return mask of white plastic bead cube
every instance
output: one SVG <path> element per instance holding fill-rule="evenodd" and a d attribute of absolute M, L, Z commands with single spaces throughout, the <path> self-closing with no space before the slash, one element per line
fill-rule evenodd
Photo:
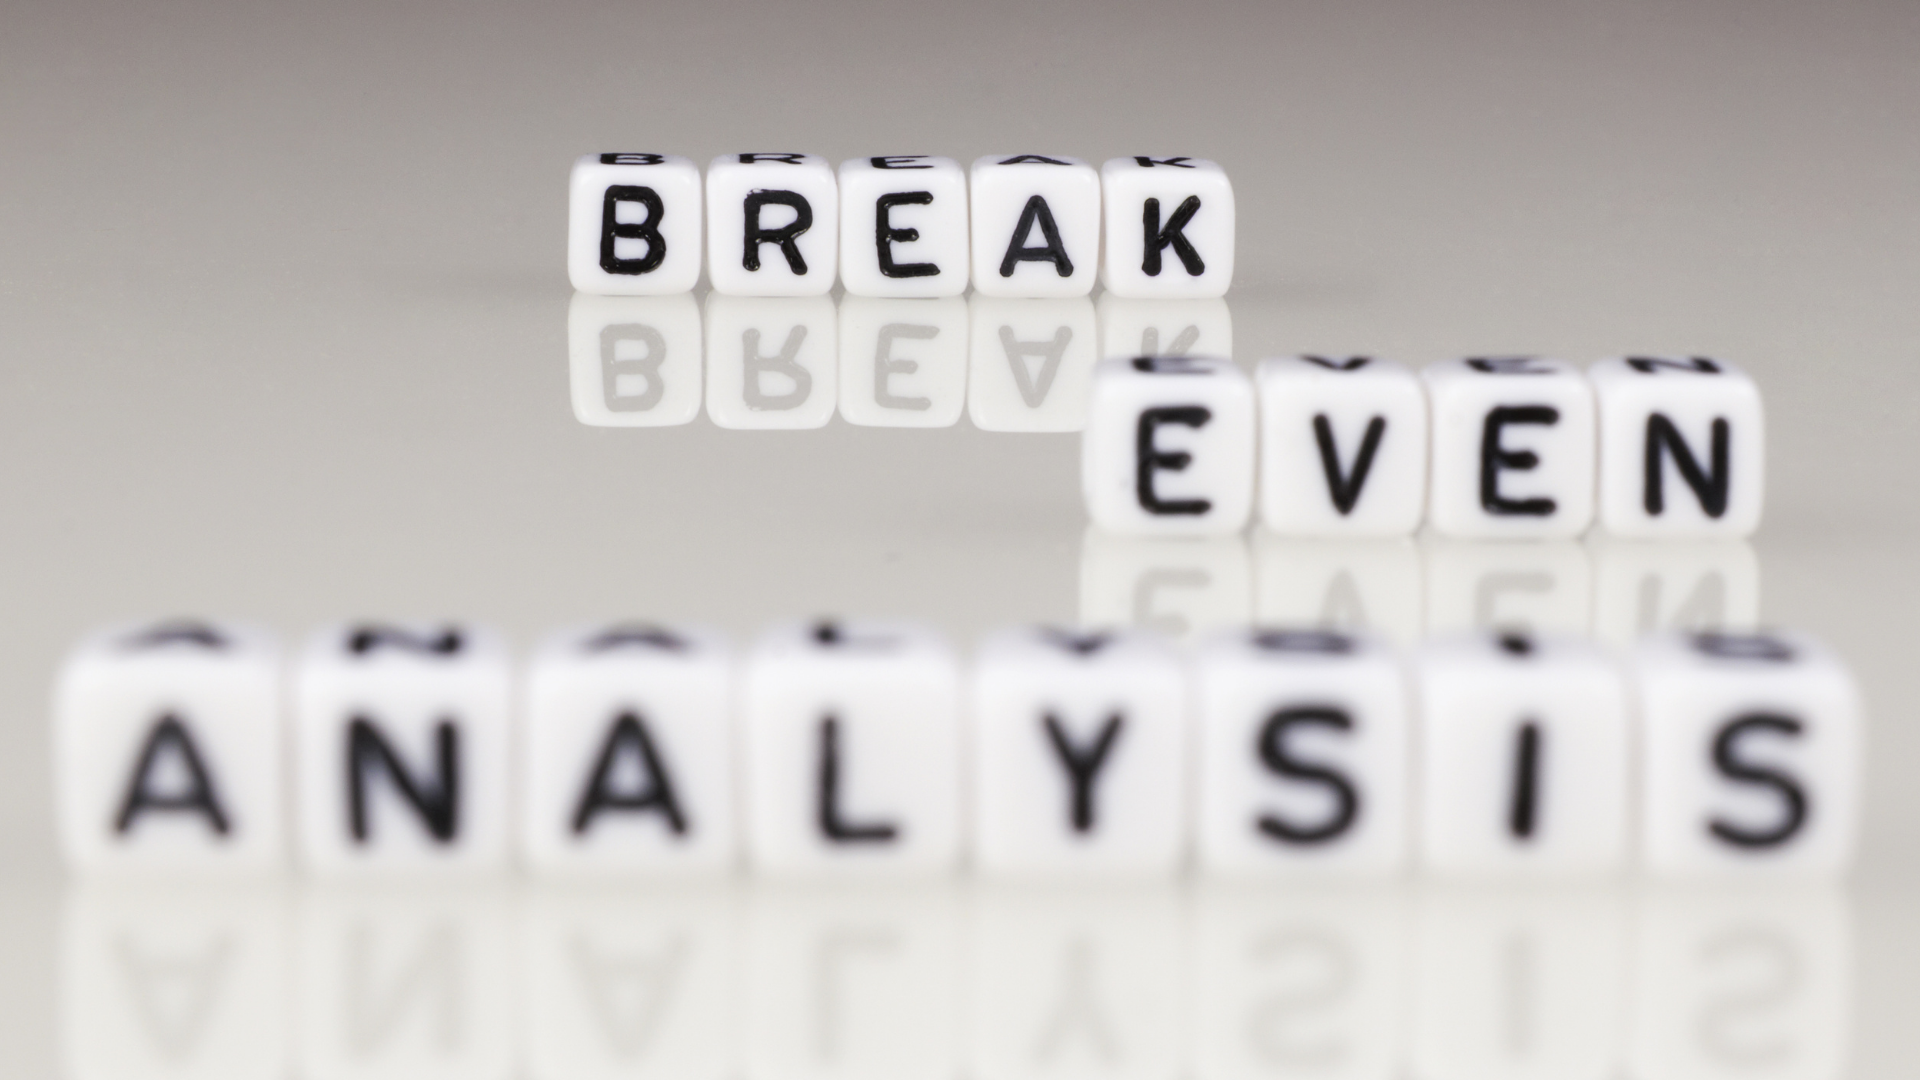
<path fill-rule="evenodd" d="M 1508 632 L 1446 639 L 1422 647 L 1417 659 L 1417 693 L 1422 726 L 1419 786 L 1423 861 L 1432 870 L 1469 874 L 1600 874 L 1624 867 L 1628 837 L 1630 734 L 1625 687 L 1620 673 L 1602 651 L 1582 641 Z"/>
<path fill-rule="evenodd" d="M 1186 833 L 1186 688 L 1183 666 L 1177 654 L 1157 638 L 1139 634 L 1031 628 L 998 633 L 981 644 L 973 674 L 973 842 L 978 867 L 984 872 L 1030 875 L 1100 872 L 1172 874 L 1184 853 Z"/>
<path fill-rule="evenodd" d="M 759 642 L 746 662 L 742 702 L 748 842 L 754 864 L 771 872 L 943 872 L 956 868 L 960 852 L 959 677 L 957 659 L 937 636 L 918 627 L 880 623 L 822 621 L 773 631 Z"/>
<path fill-rule="evenodd" d="M 1607 531 L 1625 537 L 1741 538 L 1750 535 L 1760 523 L 1765 493 L 1765 417 L 1759 388 L 1747 374 L 1728 362 L 1699 357 L 1685 358 L 1626 357 L 1600 361 L 1587 370 L 1597 394 L 1599 418 L 1599 517 Z"/>
<path fill-rule="evenodd" d="M 1089 165 L 1071 157 L 1036 154 L 1010 154 L 981 157 L 972 164 L 970 174 L 972 281 L 975 291 L 982 296 L 1035 298 L 1088 296 L 1098 275 L 1101 195 L 1099 174 Z"/>
<path fill-rule="evenodd" d="M 578 292 L 600 295 L 664 295 L 691 291 L 700 276 L 703 216 L 701 179 L 696 163 L 683 157 L 656 153 L 602 153 L 582 156 L 573 165 L 570 184 L 568 266 L 571 283 Z"/>
<path fill-rule="evenodd" d="M 1101 358 L 1143 356 L 1186 356 L 1191 355 L 1234 356 L 1231 312 L 1223 299 L 1157 300 L 1123 299 L 1107 291 L 1097 303 Z"/>
<path fill-rule="evenodd" d="M 70 865 L 88 871 L 134 868 L 263 870 L 278 866 L 285 852 L 278 646 L 263 631 L 202 621 L 178 620 L 114 628 L 86 639 L 70 654 L 57 677 L 53 708 L 59 838 Z"/>
<path fill-rule="evenodd" d="M 1366 874 L 1389 874 L 1404 866 L 1409 848 L 1409 787 L 1411 736 L 1407 691 L 1398 661 L 1382 642 L 1333 631 L 1265 629 L 1219 635 L 1200 651 L 1195 669 L 1199 735 L 1199 845 L 1202 864 L 1215 872 L 1272 874 L 1320 869 Z"/>
<path fill-rule="evenodd" d="M 497 869 L 508 856 L 510 672 L 505 646 L 492 633 L 472 626 L 362 623 L 322 630 L 311 639 L 295 676 L 293 698 L 298 828 L 305 865 L 320 873 Z"/>
<path fill-rule="evenodd" d="M 1085 298 L 1045 300 L 996 299 L 976 294 L 969 302 L 970 334 L 968 416 L 977 429 L 998 432 L 1078 432 L 1085 428 L 1092 374 L 1098 357 L 1093 303 Z"/>
<path fill-rule="evenodd" d="M 725 641 L 712 632 L 644 624 L 618 624 L 556 635 L 533 658 L 528 673 L 522 731 L 518 743 L 520 783 L 517 809 L 521 851 L 538 870 L 632 871 L 723 870 L 733 865 L 738 850 L 732 763 L 731 667 Z"/>
<path fill-rule="evenodd" d="M 576 419 L 583 424 L 599 427 L 656 427 L 688 424 L 699 414 L 702 398 L 702 339 L 700 310 L 691 295 L 651 297 L 605 297 L 576 292 L 569 306 L 568 324 L 571 398 Z"/>
<path fill-rule="evenodd" d="M 1645 792 L 1641 818 L 1645 856 L 1651 869 L 1670 874 L 1769 872 L 1777 874 L 1834 875 L 1850 865 L 1858 831 L 1862 744 L 1860 705 L 1853 681 L 1836 656 L 1805 636 L 1775 633 L 1705 633 L 1648 638 L 1635 653 L 1634 670 L 1644 729 L 1641 747 Z"/>
<path fill-rule="evenodd" d="M 884 299 L 850 296 L 839 305 L 840 413 L 850 425 L 880 427 L 948 427 L 957 423 L 965 407 L 968 358 L 968 313 L 966 303 L 957 297 L 934 299 Z"/>
<path fill-rule="evenodd" d="M 970 271 L 970 239 L 966 173 L 953 159 L 923 155 L 895 155 L 851 159 L 840 164 L 838 174 L 841 203 L 840 276 L 848 295 L 873 297 L 959 297 L 967 287 Z"/>
<path fill-rule="evenodd" d="M 1428 415 L 1426 394 L 1417 375 L 1400 364 L 1371 357 L 1305 355 L 1264 359 L 1257 370 L 1261 434 L 1260 461 L 1260 510 L 1265 527 L 1280 534 L 1314 536 L 1394 536 L 1412 534 L 1425 514 L 1428 461 Z"/>
<path fill-rule="evenodd" d="M 1082 487 L 1094 525 L 1116 533 L 1151 535 L 1233 534 L 1246 526 L 1253 503 L 1255 443 L 1254 391 L 1250 380 L 1233 362 L 1218 358 L 1142 357 L 1102 361 L 1096 368 L 1087 428 L 1082 444 Z"/>
<path fill-rule="evenodd" d="M 1593 519 L 1596 478 L 1595 414 L 1592 385 L 1578 368 L 1561 361 L 1535 357 L 1477 357 L 1432 365 L 1423 370 L 1432 416 L 1429 522 L 1439 533 L 1464 538 L 1569 538 L 1584 532 Z"/>
<path fill-rule="evenodd" d="M 818 155 L 795 153 L 743 153 L 718 156 L 709 165 L 706 181 L 707 204 L 708 276 L 715 292 L 740 296 L 826 296 L 837 277 L 839 241 L 839 191 L 833 167 Z"/>
<path fill-rule="evenodd" d="M 706 300 L 706 408 L 712 422 L 723 429 L 774 430 L 812 429 L 826 426 L 835 412 L 839 366 L 836 308 L 828 297 L 752 298 L 715 294 Z"/>
<path fill-rule="evenodd" d="M 1216 298 L 1224 296 L 1232 282 L 1235 252 L 1235 207 L 1232 187 L 1224 170 L 1211 161 L 1186 156 L 1140 156 L 1112 158 L 1101 167 L 1102 202 L 1105 228 L 1102 284 L 1114 295 L 1127 298 Z"/>

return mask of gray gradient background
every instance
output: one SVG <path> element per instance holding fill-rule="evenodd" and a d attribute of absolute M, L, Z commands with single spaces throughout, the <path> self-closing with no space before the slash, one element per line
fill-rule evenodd
<path fill-rule="evenodd" d="M 1759 537 L 1764 617 L 1823 634 L 1857 667 L 1871 708 L 1867 843 L 1854 888 L 1860 983 L 1854 1057 L 1859 1076 L 1913 1075 L 1920 1056 L 1907 1024 L 1920 1000 L 1920 786 L 1914 783 L 1919 508 L 1910 480 L 1920 436 L 1920 5 L 1896 2 L 1126 4 L 463 4 L 22 3 L 0 11 L 0 534 L 0 1040 L 11 1076 L 52 1072 L 52 932 L 62 878 L 51 846 L 45 696 L 58 655 L 84 628 L 119 615 L 191 611 L 253 615 L 293 633 L 342 614 L 473 614 L 521 637 L 565 620 L 626 612 L 706 620 L 745 632 L 768 618 L 824 610 L 930 617 L 962 637 L 1017 619 L 1074 617 L 1082 518 L 1072 437 L 848 428 L 796 433 L 589 430 L 572 420 L 565 378 L 564 170 L 586 149 L 809 150 L 836 159 L 879 152 L 1190 153 L 1220 160 L 1235 181 L 1239 207 L 1239 275 L 1230 297 L 1240 358 L 1301 349 L 1372 351 L 1419 363 L 1466 351 L 1540 351 L 1582 360 L 1627 350 L 1725 355 L 1757 374 L 1771 409 L 1771 509 Z"/>

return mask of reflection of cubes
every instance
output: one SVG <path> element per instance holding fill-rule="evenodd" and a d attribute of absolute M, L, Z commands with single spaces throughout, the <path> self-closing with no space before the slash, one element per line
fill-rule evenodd
<path fill-rule="evenodd" d="M 1240 531 L 1250 518 L 1254 488 L 1255 404 L 1252 382 L 1231 361 L 1219 358 L 1139 357 L 1103 360 L 1095 368 L 1088 425 L 1082 442 L 1082 487 L 1089 515 L 1096 526 L 1113 532 L 1149 535 L 1214 535 Z"/>
<path fill-rule="evenodd" d="M 1590 540 L 1594 566 L 1594 635 L 1612 647 L 1627 648 L 1644 635 L 1667 631 L 1746 631 L 1756 628 L 1759 609 L 1759 565 L 1752 547 L 1741 541 L 1657 542 Z"/>
<path fill-rule="evenodd" d="M 966 290 L 970 272 L 969 223 L 967 177 L 960 165 L 952 159 L 921 154 L 848 159 L 838 167 L 838 181 L 841 201 L 840 278 L 848 295 L 864 297 L 959 297 Z"/>
<path fill-rule="evenodd" d="M 1261 418 L 1260 481 L 1261 517 L 1267 528 L 1288 536 L 1405 536 L 1419 528 L 1425 512 L 1428 475 L 1428 414 L 1426 394 L 1418 375 L 1400 364 L 1368 357 L 1307 356 L 1269 358 L 1260 363 L 1257 376 Z"/>
<path fill-rule="evenodd" d="M 568 322 L 571 396 L 574 413 L 580 423 L 598 427 L 638 427 L 671 426 L 689 423 L 699 412 L 702 395 L 700 314 L 691 295 L 635 298 L 594 296 L 578 292 L 570 304 Z"/>
<path fill-rule="evenodd" d="M 1646 860 L 1652 870 L 1674 874 L 1754 871 L 1835 875 L 1851 863 L 1858 830 L 1862 727 L 1857 690 L 1842 662 L 1818 644 L 1800 635 L 1705 633 L 1656 637 L 1644 641 L 1634 654 L 1635 684 L 1641 713 L 1644 798 L 1641 819 Z"/>
<path fill-rule="evenodd" d="M 1421 723 L 1420 814 L 1423 862 L 1435 871 L 1466 873 L 1598 874 L 1623 868 L 1627 856 L 1630 736 L 1625 682 L 1607 655 L 1585 641 L 1505 633 L 1443 640 L 1423 646 L 1416 658 L 1417 693 Z"/>
<path fill-rule="evenodd" d="M 981 872 L 1070 875 L 1091 872 L 1173 873 L 1180 864 L 1187 840 L 1186 753 L 1187 684 L 1179 656 L 1156 637 L 1135 634 L 1079 633 L 1040 628 L 1005 631 L 981 643 L 972 676 L 974 809 L 973 847 Z"/>
<path fill-rule="evenodd" d="M 1839 891 L 1820 888 L 1756 889 L 1664 888 L 1647 892 L 1639 906 L 1635 930 L 1636 960 L 1629 1053 L 1632 1075 L 1650 1080 L 1733 1080 L 1763 1076 L 1769 1080 L 1836 1080 L 1846 1072 L 1853 970 L 1846 898 Z"/>
<path fill-rule="evenodd" d="M 1225 299 L 1177 300 L 1127 300 L 1105 292 L 1097 303 L 1100 349 L 1099 358 L 1143 356 L 1185 356 L 1192 355 L 1233 357 L 1233 331 L 1231 314 Z"/>
<path fill-rule="evenodd" d="M 1105 226 L 1102 283 L 1113 295 L 1130 298 L 1216 298 L 1224 296 L 1232 282 L 1235 260 L 1235 208 L 1233 188 L 1224 170 L 1212 161 L 1186 157 L 1129 156 L 1110 159 L 1101 168 L 1101 200 Z"/>
<path fill-rule="evenodd" d="M 732 894 L 724 887 L 656 887 L 643 892 L 575 887 L 538 890 L 529 901 L 522 927 L 524 991 L 519 1004 L 525 1019 L 527 1067 L 533 1080 L 717 1080 L 738 1074 L 735 1046 L 743 1019 L 735 1013 L 735 920 Z"/>
<path fill-rule="evenodd" d="M 282 796 L 280 657 L 276 643 L 264 632 L 214 623 L 178 621 L 117 628 L 89 638 L 71 653 L 60 672 L 54 694 L 55 781 L 60 839 L 69 863 L 82 870 L 182 867 L 262 870 L 281 864 L 285 849 Z"/>
<path fill-rule="evenodd" d="M 75 1080 L 239 1080 L 288 1074 L 291 1063 L 288 936 L 285 899 L 276 889 L 151 885 L 135 891 L 86 887 L 67 897 L 61 956 L 61 1031 L 67 1074 Z"/>
<path fill-rule="evenodd" d="M 714 633 L 639 624 L 623 624 L 554 635 L 531 660 L 527 673 L 523 721 L 518 740 L 518 825 L 522 852 L 535 869 L 605 871 L 729 870 L 739 851 L 732 770 L 731 665 L 724 640 Z"/>
<path fill-rule="evenodd" d="M 296 783 L 303 858 L 310 869 L 321 872 L 489 869 L 505 865 L 508 853 L 510 671 L 506 646 L 495 634 L 467 625 L 418 626 L 368 623 L 321 630 L 312 637 L 298 668 L 293 692 Z"/>
<path fill-rule="evenodd" d="M 1765 430 L 1761 395 L 1753 379 L 1731 364 L 1710 359 L 1633 357 L 1602 360 L 1588 369 L 1599 402 L 1599 514 L 1605 529 L 1618 536 L 1739 538 L 1750 535 L 1759 525 L 1765 493 Z"/>
<path fill-rule="evenodd" d="M 1400 870 L 1408 855 L 1411 721 L 1400 662 L 1382 642 L 1320 630 L 1259 630 L 1218 636 L 1199 653 L 1194 694 L 1199 715 L 1198 828 L 1202 862 L 1210 870 L 1235 873 L 1278 873 L 1323 870 L 1382 874 Z"/>
<path fill-rule="evenodd" d="M 1076 159 L 1054 155 L 1014 154 L 976 158 L 970 169 L 970 217 L 974 291 L 980 296 L 1027 298 L 1087 297 L 1098 275 L 1101 238 L 1101 180 L 1094 168 Z"/>
<path fill-rule="evenodd" d="M 764 635 L 747 658 L 739 692 L 748 840 L 755 865 L 769 872 L 945 873 L 957 866 L 960 854 L 960 677 L 957 660 L 946 644 L 928 629 L 898 624 L 824 621 L 775 629 Z"/>
<path fill-rule="evenodd" d="M 1431 478 L 1428 515 L 1432 528 L 1443 535 L 1473 539 L 1568 538 L 1584 533 L 1594 516 L 1596 473 L 1594 387 L 1577 367 L 1561 361 L 1532 357 L 1478 357 L 1430 365 L 1423 370 L 1431 408 Z"/>
<path fill-rule="evenodd" d="M 757 299 L 715 294 L 706 299 L 707 411 L 716 426 L 729 429 L 811 429 L 825 426 L 835 411 L 839 365 L 836 310 L 831 299 L 824 297 Z"/>
<path fill-rule="evenodd" d="M 878 427 L 948 427 L 957 423 L 965 405 L 968 358 L 968 315 L 965 302 L 958 298 L 907 300 L 849 297 L 839 305 L 840 413 L 849 424 Z"/>
<path fill-rule="evenodd" d="M 714 292 L 732 296 L 787 297 L 826 297 L 837 279 L 839 241 L 839 190 L 834 167 L 822 156 L 800 153 L 746 153 L 721 155 L 710 162 L 706 176 L 708 275 Z"/>
<path fill-rule="evenodd" d="M 1177 889 L 1152 886 L 1075 887 L 1002 884 L 976 892 L 970 978 L 972 1034 L 968 1074 L 986 1080 L 1169 1080 L 1186 1074 L 1184 1053 L 1188 1007 L 1183 901 Z"/>
<path fill-rule="evenodd" d="M 1404 539 L 1366 541 L 1290 540 L 1262 532 L 1255 535 L 1256 621 L 1266 626 L 1303 627 L 1373 633 L 1406 645 L 1418 640 L 1423 632 L 1423 588 L 1420 553 L 1413 541 Z"/>
<path fill-rule="evenodd" d="M 1628 937 L 1623 898 L 1607 889 L 1502 890 L 1433 889 L 1421 898 L 1418 920 L 1411 1073 L 1425 1080 L 1610 1080 L 1617 1075 L 1624 1024 Z"/>
<path fill-rule="evenodd" d="M 1195 1055 L 1193 1074 L 1211 1080 L 1269 1080 L 1276 1077 L 1323 1077 L 1329 1080 L 1395 1080 L 1402 1076 L 1409 932 L 1403 892 L 1400 888 L 1289 884 L 1283 889 L 1246 885 L 1207 885 L 1198 890 L 1195 920 Z"/>
<path fill-rule="evenodd" d="M 654 153 L 608 153 L 585 155 L 576 161 L 571 172 L 568 238 L 568 269 L 573 288 L 586 295 L 663 295 L 687 292 L 695 286 L 701 269 L 703 216 L 701 178 L 697 164 L 683 157 Z"/>
<path fill-rule="evenodd" d="M 309 892 L 302 905 L 298 960 L 301 1076 L 345 1080 L 503 1080 L 514 1075 L 518 982 L 513 963 L 513 936 L 508 897 L 491 887 L 425 888 L 418 886 L 332 887 Z"/>
<path fill-rule="evenodd" d="M 1084 298 L 1041 300 L 995 299 L 976 294 L 970 302 L 970 376 L 968 382 L 968 415 L 975 427 L 992 432 L 1076 432 L 1085 427 L 1093 368 L 1098 356 L 1093 304 Z"/>
<path fill-rule="evenodd" d="M 949 1080 L 959 1073 L 962 987 L 960 930 L 954 890 L 947 886 L 913 887 L 867 883 L 849 890 L 825 886 L 757 888 L 753 894 L 744 998 L 747 1018 L 745 1075 L 761 1080 Z"/>
<path fill-rule="evenodd" d="M 1080 581 L 1080 623 L 1093 628 L 1132 627 L 1151 631 L 1176 640 L 1187 640 L 1207 630 L 1246 626 L 1251 620 L 1251 582 L 1246 545 L 1238 538 L 1151 538 L 1121 537 L 1089 529 L 1083 542 Z"/>
<path fill-rule="evenodd" d="M 1438 540 L 1426 545 L 1427 633 L 1437 635 L 1480 630 L 1512 630 L 1537 633 L 1584 635 L 1590 632 L 1592 593 L 1588 556 L 1582 545 L 1572 542 L 1467 542 Z"/>

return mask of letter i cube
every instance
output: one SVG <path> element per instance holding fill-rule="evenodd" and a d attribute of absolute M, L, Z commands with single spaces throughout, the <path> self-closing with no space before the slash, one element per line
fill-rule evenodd
<path fill-rule="evenodd" d="M 117 628 L 91 637 L 73 651 L 58 676 L 53 704 L 58 832 L 69 863 L 82 871 L 138 869 L 267 870 L 279 866 L 285 851 L 279 653 L 274 640 L 262 631 L 220 623 L 180 620 Z"/>
<path fill-rule="evenodd" d="M 1082 445 L 1082 488 L 1093 524 L 1113 533 L 1148 535 L 1197 535 L 1235 533 L 1245 526 L 1252 511 L 1255 461 L 1255 407 L 1252 381 L 1230 360 L 1207 357 L 1139 357 L 1103 361 L 1096 367 L 1088 422 Z"/>

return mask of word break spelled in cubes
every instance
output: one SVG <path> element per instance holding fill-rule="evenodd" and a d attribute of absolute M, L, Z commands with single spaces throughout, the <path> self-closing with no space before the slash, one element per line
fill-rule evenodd
<path fill-rule="evenodd" d="M 1155 535 L 1196 535 L 1238 532 L 1250 520 L 1254 491 L 1255 402 L 1252 382 L 1230 360 L 1208 357 L 1140 357 L 1101 361 L 1096 370 L 1082 452 L 1082 487 L 1094 525 L 1113 532 Z"/>

